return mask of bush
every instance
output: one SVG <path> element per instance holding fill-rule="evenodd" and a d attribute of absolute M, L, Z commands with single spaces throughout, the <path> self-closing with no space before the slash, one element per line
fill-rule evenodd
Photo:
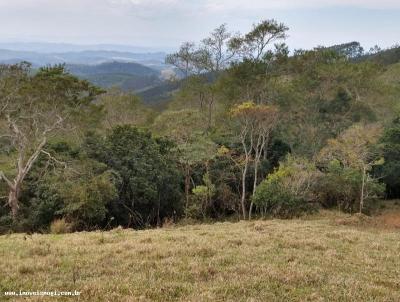
<path fill-rule="evenodd" d="M 58 219 L 53 221 L 50 226 L 50 232 L 53 234 L 65 234 L 71 232 L 72 228 L 72 226 L 69 222 L 68 224 L 64 218 L 60 219 Z"/>
<path fill-rule="evenodd" d="M 76 183 L 66 184 L 65 188 L 63 193 L 66 205 L 62 210 L 58 211 L 58 213 L 66 216 L 79 230 L 84 229 L 89 229 L 103 225 L 105 221 L 107 213 L 107 205 L 112 202 L 117 198 L 117 190 L 114 183 L 115 182 L 114 175 L 108 171 L 100 175 L 86 180 L 82 183 Z"/>
<path fill-rule="evenodd" d="M 359 209 L 360 197 L 360 191 L 362 180 L 362 173 L 356 169 L 342 166 L 339 161 L 335 160 L 329 163 L 323 176 L 319 178 L 314 188 L 316 192 L 317 199 L 323 207 L 329 208 L 337 206 L 340 211 L 351 213 L 357 212 Z M 380 183 L 375 179 L 367 175 L 365 186 L 365 206 L 364 211 L 368 212 L 374 200 L 383 194 L 384 190 L 384 185 Z"/>
<path fill-rule="evenodd" d="M 201 185 L 197 186 L 192 190 L 193 194 L 191 197 L 192 202 L 191 203 L 186 210 L 186 217 L 198 219 L 202 218 L 205 219 L 207 215 L 208 210 L 212 203 L 212 199 L 215 194 L 216 190 L 215 185 L 212 183 L 208 174 L 203 175 L 203 181 L 205 185 Z"/>
<path fill-rule="evenodd" d="M 118 182 L 115 186 L 115 202 L 108 203 L 107 214 L 115 218 L 114 224 L 129 227 L 145 227 L 158 224 L 166 217 L 179 217 L 183 211 L 181 195 L 181 175 L 176 165 L 174 154 L 172 150 L 174 146 L 171 142 L 160 138 L 154 138 L 150 132 L 130 126 L 121 126 L 115 128 L 104 138 L 91 134 L 86 137 L 84 147 L 89 157 L 104 164 L 118 176 Z M 105 216 L 103 205 L 95 215 L 102 220 Z M 96 208 L 98 197 L 92 199 L 91 208 Z"/>
<path fill-rule="evenodd" d="M 314 212 L 316 208 L 314 202 L 313 186 L 316 180 L 320 175 L 314 165 L 303 159 L 288 156 L 285 162 L 281 163 L 279 168 L 273 173 L 257 187 L 253 200 L 254 204 L 260 209 L 262 213 L 275 217 L 288 219 L 298 216 L 304 213 Z"/>
<path fill-rule="evenodd" d="M 253 198 L 254 204 L 259 207 L 263 215 L 268 215 L 279 218 L 289 219 L 300 216 L 305 213 L 309 213 L 315 211 L 316 207 L 309 201 L 300 196 L 297 196 L 291 192 L 279 181 L 278 181 L 268 179 L 259 185 Z"/>

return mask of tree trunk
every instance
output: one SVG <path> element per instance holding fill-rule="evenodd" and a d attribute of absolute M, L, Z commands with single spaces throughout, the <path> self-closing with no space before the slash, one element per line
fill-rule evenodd
<path fill-rule="evenodd" d="M 212 113 L 214 101 L 214 96 L 211 96 L 211 100 L 209 101 L 208 108 L 208 130 L 210 130 L 212 126 Z"/>
<path fill-rule="evenodd" d="M 187 218 L 187 214 L 189 205 L 189 198 L 190 180 L 190 170 L 189 166 L 186 166 L 185 171 L 185 200 L 186 204 L 185 205 L 185 218 Z"/>
<path fill-rule="evenodd" d="M 254 178 L 253 189 L 252 196 L 254 197 L 256 191 L 258 179 L 258 162 L 255 162 L 254 165 L 255 165 L 254 170 Z M 252 218 L 252 213 L 254 205 L 254 203 L 252 199 L 251 202 L 249 212 L 249 220 L 253 219 Z"/>
<path fill-rule="evenodd" d="M 19 202 L 18 200 L 20 191 L 19 186 L 20 185 L 15 185 L 11 188 L 10 189 L 8 199 L 8 204 L 11 209 L 12 217 L 12 218 L 14 221 L 16 220 L 19 208 Z"/>
<path fill-rule="evenodd" d="M 264 150 L 264 154 L 267 154 L 267 150 L 269 137 L 269 134 L 265 135 L 265 136 L 261 135 L 258 137 L 258 141 L 255 150 L 254 171 L 254 179 L 252 197 L 254 197 L 257 188 L 258 182 L 258 169 L 260 164 L 262 153 L 263 149 Z M 252 199 L 250 206 L 249 215 L 249 220 L 251 220 L 252 216 L 252 210 L 253 212 L 254 203 Z"/>
<path fill-rule="evenodd" d="M 359 211 L 361 215 L 364 205 L 364 198 L 365 182 L 366 170 L 365 166 L 363 166 L 362 179 L 361 193 L 360 198 L 360 209 Z"/>
<path fill-rule="evenodd" d="M 241 203 L 243 219 L 246 220 L 247 214 L 246 205 L 245 207 L 246 189 L 246 179 L 248 167 L 248 159 L 246 159 L 245 167 L 244 167 L 242 175 L 242 190 Z"/>

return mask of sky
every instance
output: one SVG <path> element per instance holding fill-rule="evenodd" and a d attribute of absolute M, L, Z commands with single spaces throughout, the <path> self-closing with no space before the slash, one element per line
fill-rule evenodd
<path fill-rule="evenodd" d="M 184 41 L 198 41 L 207 36 L 209 32 L 220 24 L 227 23 L 230 31 L 243 33 L 250 30 L 253 24 L 261 20 L 274 18 L 290 27 L 288 42 L 291 49 L 310 48 L 320 45 L 325 46 L 352 41 L 359 41 L 367 48 L 376 45 L 387 47 L 400 42 L 400 0 L 0 0 L 0 42 L 44 42 L 86 44 L 120 44 L 154 48 L 158 50 L 167 50 L 176 49 Z"/>

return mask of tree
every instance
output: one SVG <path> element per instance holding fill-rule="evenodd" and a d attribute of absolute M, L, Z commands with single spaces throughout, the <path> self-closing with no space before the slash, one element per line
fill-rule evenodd
<path fill-rule="evenodd" d="M 226 24 L 223 24 L 211 32 L 209 37 L 203 39 L 198 48 L 194 42 L 186 42 L 182 44 L 178 52 L 170 54 L 166 57 L 166 63 L 174 66 L 182 72 L 186 78 L 191 75 L 209 72 L 218 74 L 221 70 L 225 69 L 234 58 L 238 50 L 238 43 L 233 43 L 234 39 L 233 36 L 227 29 Z"/>
<path fill-rule="evenodd" d="M 244 58 L 249 60 L 256 61 L 262 60 L 265 53 L 269 45 L 276 41 L 283 40 L 287 38 L 286 32 L 290 29 L 282 23 L 278 23 L 276 20 L 272 19 L 270 20 L 264 20 L 258 23 L 253 25 L 253 29 L 243 37 L 236 37 L 231 43 L 240 49 L 238 50 Z"/>
<path fill-rule="evenodd" d="M 193 192 L 196 202 L 194 206 L 195 206 L 195 210 L 193 214 L 197 215 L 195 214 L 201 213 L 203 219 L 205 219 L 207 214 L 208 207 L 211 205 L 212 199 L 215 194 L 216 189 L 214 184 L 211 181 L 208 173 L 206 173 L 203 177 L 203 181 L 204 185 L 199 185 L 193 188 L 192 192 Z"/>
<path fill-rule="evenodd" d="M 203 128 L 208 131 L 212 129 L 213 125 L 214 117 L 213 113 L 214 113 L 217 97 L 217 88 L 215 84 L 211 82 L 207 75 L 200 75 L 187 78 L 181 89 L 178 93 L 174 95 L 174 102 L 172 102 L 170 106 L 171 110 L 175 110 L 175 108 L 181 109 L 182 107 L 187 108 L 193 109 L 197 109 L 203 118 Z"/>
<path fill-rule="evenodd" d="M 200 53 L 204 53 L 203 58 L 206 59 L 202 62 L 205 70 L 218 73 L 222 70 L 226 68 L 230 62 L 234 59 L 236 54 L 238 50 L 232 42 L 232 34 L 228 32 L 226 24 L 222 24 L 212 32 L 209 37 L 203 40 L 200 49 Z"/>
<path fill-rule="evenodd" d="M 113 203 L 109 211 L 117 223 L 130 227 L 144 227 L 150 225 L 160 225 L 163 218 L 176 216 L 181 214 L 182 210 L 180 202 L 181 198 L 180 186 L 181 182 L 181 175 L 177 169 L 173 154 L 173 144 L 167 140 L 153 137 L 150 132 L 138 129 L 132 126 L 127 125 L 115 127 L 105 138 L 94 134 L 88 135 L 85 142 L 85 149 L 89 157 L 107 165 L 110 170 L 114 171 L 119 180 L 117 185 L 118 195 L 117 202 Z"/>
<path fill-rule="evenodd" d="M 104 226 L 104 222 L 108 213 L 107 206 L 118 198 L 115 176 L 111 171 L 106 171 L 100 175 L 74 182 L 66 182 L 60 190 L 65 206 L 56 214 L 66 216 L 68 221 L 72 222 L 74 229 L 78 230 L 87 229 Z"/>
<path fill-rule="evenodd" d="M 325 207 L 330 208 L 337 205 L 339 211 L 341 211 L 353 213 L 359 209 L 360 194 L 360 190 L 364 179 L 365 197 L 365 201 L 382 195 L 383 189 L 382 184 L 375 178 L 368 174 L 363 178 L 363 173 L 360 169 L 348 166 L 344 166 L 340 161 L 335 159 L 324 165 L 323 170 L 323 174 L 319 178 L 315 186 L 316 199 Z M 364 206 L 364 211 L 366 210 Z"/>
<path fill-rule="evenodd" d="M 392 123 L 385 128 L 381 141 L 382 152 L 384 160 L 384 164 L 375 171 L 376 174 L 382 177 L 383 182 L 386 184 L 386 191 L 387 197 L 392 198 L 400 198 L 400 118 L 395 118 Z"/>
<path fill-rule="evenodd" d="M 185 176 L 185 197 L 186 203 L 185 208 L 189 208 L 189 198 L 192 168 L 192 167 L 199 163 L 205 164 L 215 156 L 216 152 L 216 145 L 205 135 L 204 128 L 204 123 L 202 118 L 198 111 L 192 110 L 182 110 L 178 111 L 168 111 L 157 117 L 152 128 L 160 135 L 165 136 L 176 143 L 176 147 L 178 155 L 178 160 Z"/>
<path fill-rule="evenodd" d="M 341 44 L 332 46 L 329 48 L 348 58 L 349 59 L 357 59 L 363 56 L 364 52 L 364 50 L 360 43 L 355 41 L 349 43 Z"/>
<path fill-rule="evenodd" d="M 178 70 L 182 72 L 185 78 L 186 78 L 194 73 L 198 73 L 199 71 L 198 60 L 198 52 L 195 47 L 195 44 L 191 42 L 184 42 L 181 46 L 178 52 L 167 55 L 165 60 L 166 64 L 174 65 Z"/>
<path fill-rule="evenodd" d="M 344 131 L 338 138 L 329 140 L 326 147 L 321 150 L 320 159 L 327 163 L 337 160 L 345 167 L 349 167 L 358 171 L 361 176 L 361 183 L 359 192 L 359 212 L 362 213 L 365 199 L 368 198 L 368 188 L 367 184 L 371 177 L 369 173 L 374 166 L 382 164 L 383 162 L 376 145 L 382 134 L 382 127 L 378 124 L 369 124 L 367 125 L 357 124 Z"/>
<path fill-rule="evenodd" d="M 274 106 L 264 105 L 257 105 L 253 102 L 246 102 L 236 106 L 231 111 L 231 115 L 239 122 L 239 131 L 238 136 L 243 148 L 244 155 L 245 155 L 242 174 L 242 191 L 241 202 L 243 218 L 246 219 L 247 213 L 245 202 L 246 196 L 246 177 L 251 160 L 254 160 L 254 170 L 253 193 L 254 195 L 258 182 L 258 171 L 262 154 L 266 155 L 272 131 L 277 123 L 278 111 Z M 253 207 L 253 203 L 251 203 L 249 214 L 249 218 L 251 219 L 251 212 Z"/>
<path fill-rule="evenodd" d="M 116 126 L 125 125 L 142 126 L 150 123 L 153 116 L 153 111 L 143 105 L 139 97 L 131 94 L 127 94 L 119 91 L 111 91 L 106 94 L 101 96 L 98 101 L 98 105 L 102 106 L 104 116 L 102 117 L 103 127 L 110 130 Z"/>
<path fill-rule="evenodd" d="M 64 67 L 60 66 L 42 68 L 32 77 L 29 64 L 23 64 L 0 67 L 0 84 L 1 88 L 0 103 L 0 136 L 5 138 L 12 151 L 12 157 L 15 157 L 15 169 L 11 175 L 7 175 L 0 170 L 0 178 L 6 182 L 9 190 L 8 205 L 11 209 L 13 218 L 16 219 L 19 206 L 19 199 L 23 182 L 40 155 L 44 154 L 54 161 L 58 162 L 51 154 L 44 149 L 49 139 L 56 134 L 70 129 L 71 122 L 78 117 L 84 115 L 84 110 L 101 91 L 91 85 L 87 81 L 83 81 L 65 72 Z"/>

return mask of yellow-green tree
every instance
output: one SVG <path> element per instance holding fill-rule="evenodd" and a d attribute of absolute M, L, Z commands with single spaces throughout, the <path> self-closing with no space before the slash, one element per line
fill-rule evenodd
<path fill-rule="evenodd" d="M 369 173 L 374 165 L 378 165 L 383 163 L 377 148 L 376 147 L 379 140 L 382 135 L 383 129 L 379 124 L 356 124 L 351 127 L 339 135 L 339 138 L 328 140 L 327 145 L 321 151 L 318 158 L 323 162 L 329 163 L 336 160 L 345 167 L 354 169 L 360 172 L 362 178 L 361 183 L 359 199 L 359 211 L 362 212 L 365 200 L 368 196 L 368 183 L 371 179 L 371 175 Z"/>

